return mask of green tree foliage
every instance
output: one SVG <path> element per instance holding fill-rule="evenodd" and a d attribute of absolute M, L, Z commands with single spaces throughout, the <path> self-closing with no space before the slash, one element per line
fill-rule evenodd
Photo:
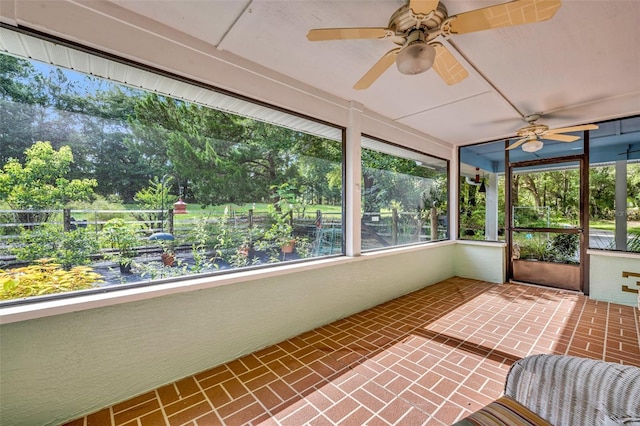
<path fill-rule="evenodd" d="M 634 164 L 627 164 L 627 191 L 628 197 L 632 200 L 633 206 L 637 208 L 640 207 L 640 164 L 636 163 Z"/>
<path fill-rule="evenodd" d="M 368 149 L 362 149 L 363 186 L 364 204 L 365 212 L 371 213 L 378 212 L 382 209 L 391 207 L 391 201 L 398 203 L 403 211 L 416 211 L 424 208 L 423 201 L 425 196 L 433 202 L 437 197 L 439 204 L 442 197 L 437 195 L 436 180 L 441 177 L 442 173 L 422 166 L 414 160 L 394 156 Z"/>
<path fill-rule="evenodd" d="M 590 169 L 590 192 L 589 203 L 590 217 L 594 219 L 613 219 L 615 212 L 615 168 L 611 167 L 595 167 Z"/>
<path fill-rule="evenodd" d="M 50 72 L 43 66 L 35 67 L 28 61 L 0 54 L 0 165 L 12 158 L 24 161 L 25 150 L 38 140 L 48 140 L 55 149 L 68 145 L 75 155 L 69 171 L 69 178 L 94 178 L 102 184 L 95 191 L 104 196 L 118 195 L 126 201 L 131 202 L 135 193 L 157 172 L 143 154 L 127 144 L 131 132 L 127 120 L 133 113 L 133 108 L 141 91 L 113 84 L 96 78 L 51 67 Z"/>
<path fill-rule="evenodd" d="M 6 99 L 28 104 L 38 103 L 39 100 L 28 83 L 29 76 L 35 71 L 28 61 L 11 56 L 5 55 L 0 55 L 0 99 Z"/>
<path fill-rule="evenodd" d="M 91 199 L 93 192 L 93 188 L 97 186 L 97 182 L 93 179 L 66 179 L 73 159 L 73 155 L 69 147 L 63 147 L 56 151 L 49 142 L 36 142 L 32 147 L 27 149 L 25 153 L 26 158 L 23 165 L 16 159 L 10 159 L 0 172 L 0 200 L 5 201 L 13 210 L 46 210 L 63 208 L 69 202 Z M 45 221 L 48 217 L 47 213 L 37 217 L 28 213 L 19 213 L 20 223 L 28 223 L 36 221 Z"/>
<path fill-rule="evenodd" d="M 41 101 L 34 89 L 35 85 L 32 76 L 35 70 L 28 61 L 5 55 L 0 55 L 0 164 L 4 164 L 11 158 L 19 158 L 30 144 L 32 133 L 32 124 L 36 109 L 35 104 Z"/>
<path fill-rule="evenodd" d="M 135 194 L 134 199 L 142 209 L 149 210 L 163 210 L 160 214 L 151 213 L 145 214 L 135 214 L 138 219 L 146 222 L 153 221 L 164 221 L 167 217 L 164 211 L 173 201 L 176 197 L 171 197 L 169 193 L 171 182 L 173 178 L 165 175 L 161 180 L 157 177 L 149 181 L 149 186 L 142 189 Z M 152 223 L 148 226 L 155 227 Z M 165 225 L 162 222 L 162 227 Z"/>
<path fill-rule="evenodd" d="M 203 205 L 217 205 L 227 203 L 242 203 L 256 201 L 270 201 L 275 195 L 272 188 L 286 182 L 296 187 L 309 189 L 310 198 L 336 198 L 336 191 L 328 189 L 327 174 L 331 169 L 313 159 L 330 160 L 337 155 L 324 140 L 304 133 L 193 104 L 148 93 L 135 105 L 135 116 L 130 121 L 133 131 L 131 143 L 153 163 L 171 168 L 171 173 L 183 184 L 188 181 L 190 193 Z"/>

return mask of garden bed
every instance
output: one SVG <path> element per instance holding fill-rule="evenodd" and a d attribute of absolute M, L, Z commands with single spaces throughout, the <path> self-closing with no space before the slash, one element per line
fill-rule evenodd
<path fill-rule="evenodd" d="M 517 281 L 554 287 L 577 291 L 581 291 L 580 269 L 580 265 L 576 265 L 536 260 L 513 259 L 513 279 Z"/>

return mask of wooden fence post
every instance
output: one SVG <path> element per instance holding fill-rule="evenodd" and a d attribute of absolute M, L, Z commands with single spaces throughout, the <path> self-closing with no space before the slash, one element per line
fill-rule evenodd
<path fill-rule="evenodd" d="M 431 240 L 434 241 L 438 239 L 438 212 L 436 207 L 432 207 L 430 211 L 431 231 Z"/>
<path fill-rule="evenodd" d="M 254 211 L 253 209 L 249 209 L 248 212 L 248 225 L 249 229 L 252 229 L 253 227 L 253 219 Z"/>
<path fill-rule="evenodd" d="M 398 213 L 396 208 L 392 208 L 392 245 L 397 245 L 398 243 Z"/>
<path fill-rule="evenodd" d="M 169 209 L 168 212 L 168 216 L 167 220 L 168 224 L 168 229 L 169 233 L 173 235 L 174 231 L 174 209 Z"/>
<path fill-rule="evenodd" d="M 66 209 L 63 209 L 63 228 L 64 232 L 69 232 L 71 229 L 71 211 L 72 210 L 64 208 Z"/>

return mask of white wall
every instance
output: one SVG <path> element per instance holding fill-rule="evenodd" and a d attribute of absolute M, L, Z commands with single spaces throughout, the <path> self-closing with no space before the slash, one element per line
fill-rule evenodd
<path fill-rule="evenodd" d="M 68 312 L 0 325 L 0 425 L 57 424 L 252 352 L 285 339 L 455 275 L 498 283 L 504 282 L 504 244 L 458 241 L 389 250 L 353 258 L 342 257 L 295 265 L 288 265 L 244 275 L 224 276 L 174 285 L 174 295 L 158 289 L 159 296 L 147 295 L 126 304 L 107 301 L 107 306 L 95 307 L 91 304 L 68 307 Z M 619 291 L 622 284 L 633 287 L 638 278 L 621 278 L 622 271 L 640 272 L 640 256 L 591 252 L 591 298 L 635 306 L 637 295 Z"/>
<path fill-rule="evenodd" d="M 261 279 L 259 273 L 245 280 L 210 288 L 6 324 L 0 326 L 1 345 L 0 350 L 0 425 L 31 425 L 58 424 L 214 366 L 447 278 L 454 275 L 455 244 L 451 242 L 385 251 L 354 258 L 325 259 L 317 265 L 284 266 L 286 274 Z M 189 281 L 181 286 L 189 288 Z"/>
<path fill-rule="evenodd" d="M 589 250 L 590 260 L 590 297 L 592 299 L 638 307 L 638 294 L 631 293 L 622 291 L 622 286 L 625 285 L 632 289 L 640 289 L 640 277 L 630 277 L 624 278 L 621 274 L 625 271 L 640 274 L 640 254 L 612 252 Z"/>
<path fill-rule="evenodd" d="M 456 259 L 455 264 L 455 275 L 460 277 L 477 279 L 495 283 L 504 283 L 506 267 L 505 263 L 506 255 L 506 247 L 504 243 L 489 243 L 478 241 L 472 241 L 458 240 L 456 245 L 455 252 Z"/>

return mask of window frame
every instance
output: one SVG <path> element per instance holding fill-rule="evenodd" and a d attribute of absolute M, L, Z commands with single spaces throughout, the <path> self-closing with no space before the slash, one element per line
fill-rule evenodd
<path fill-rule="evenodd" d="M 420 156 L 427 160 L 434 160 L 445 163 L 445 173 L 447 194 L 446 199 L 446 206 L 445 213 L 447 229 L 443 239 L 420 241 L 367 249 L 362 249 L 362 242 L 359 249 L 363 253 L 371 253 L 399 248 L 432 244 L 451 240 L 451 223 L 450 219 L 452 190 L 451 181 L 451 173 L 450 160 L 409 147 L 408 147 L 376 137 L 366 133 L 361 133 L 361 149 L 367 149 L 398 158 L 414 161 L 420 161 Z M 401 157 L 401 153 L 416 154 L 417 158 Z M 362 155 L 360 161 L 361 169 L 365 169 L 362 166 Z M 361 198 L 364 198 L 364 188 L 362 188 L 362 193 Z M 361 173 L 360 179 L 361 181 L 363 176 Z M 362 209 L 364 209 L 364 203 L 362 203 Z"/>
<path fill-rule="evenodd" d="M 206 279 L 225 281 L 235 281 L 233 275 L 261 273 L 266 270 L 273 270 L 306 264 L 333 258 L 346 257 L 345 234 L 350 231 L 346 228 L 347 205 L 346 200 L 346 176 L 348 172 L 346 159 L 347 129 L 342 126 L 257 99 L 211 85 L 135 61 L 131 60 L 64 39 L 22 27 L 16 28 L 0 22 L 0 31 L 7 31 L 54 45 L 57 48 L 68 49 L 106 61 L 133 68 L 173 82 L 184 84 L 259 108 L 262 113 L 271 111 L 276 113 L 276 120 L 270 120 L 258 117 L 251 117 L 228 109 L 216 108 L 206 104 L 182 97 L 114 79 L 46 61 L 30 56 L 24 56 L 4 50 L 0 53 L 31 61 L 40 61 L 55 67 L 66 69 L 86 75 L 98 77 L 119 85 L 123 85 L 202 106 L 215 109 L 239 116 L 243 116 L 273 125 L 322 137 L 327 137 L 313 132 L 314 125 L 326 127 L 339 134 L 339 139 L 332 139 L 339 143 L 342 155 L 340 163 L 342 184 L 340 192 L 341 200 L 341 253 L 325 255 L 276 263 L 270 263 L 173 277 L 118 284 L 95 288 L 0 301 L 0 309 L 29 305 L 36 305 L 48 302 L 54 303 L 67 302 L 73 303 L 72 299 L 122 292 L 126 293 L 134 290 L 153 291 L 156 287 L 161 292 L 169 286 L 181 286 L 190 281 Z M 310 127 L 307 129 L 300 129 L 277 122 L 277 118 L 293 117 L 294 124 L 298 118 Z M 272 275 L 265 272 L 265 277 Z"/>

